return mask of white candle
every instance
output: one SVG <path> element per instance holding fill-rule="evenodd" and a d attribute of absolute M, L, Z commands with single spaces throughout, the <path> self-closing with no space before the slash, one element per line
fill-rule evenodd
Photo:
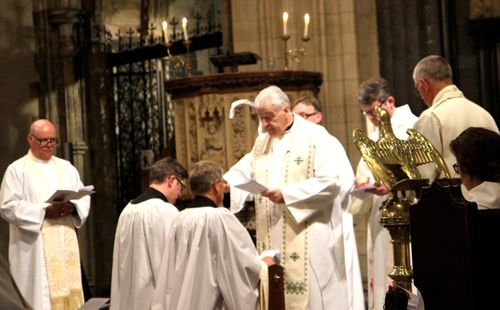
<path fill-rule="evenodd" d="M 166 21 L 162 21 L 162 28 L 165 42 L 167 45 L 169 40 L 168 35 L 167 29 L 168 23 Z"/>
<path fill-rule="evenodd" d="M 287 28 L 288 14 L 289 13 L 285 12 L 283 14 L 283 35 L 287 36 Z"/>
<path fill-rule="evenodd" d="M 310 20 L 310 16 L 307 12 L 304 16 L 304 37 L 307 38 L 308 36 L 308 31 Z"/>
<path fill-rule="evenodd" d="M 188 41 L 187 24 L 187 18 L 183 17 L 182 20 L 182 24 L 184 39 L 186 41 Z"/>

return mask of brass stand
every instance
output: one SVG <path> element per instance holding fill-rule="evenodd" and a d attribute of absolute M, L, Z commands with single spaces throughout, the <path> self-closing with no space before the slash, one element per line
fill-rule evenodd
<path fill-rule="evenodd" d="M 393 197 L 383 202 L 380 208 L 381 212 L 380 224 L 384 227 L 389 230 L 393 247 L 393 253 L 394 263 L 392 271 L 389 273 L 389 277 L 394 280 L 395 284 L 411 292 L 413 274 L 411 265 L 410 244 L 410 215 L 409 210 L 411 204 L 415 203 L 416 195 L 420 188 L 428 185 L 428 180 L 422 179 L 406 179 L 395 184 L 392 188 Z"/>

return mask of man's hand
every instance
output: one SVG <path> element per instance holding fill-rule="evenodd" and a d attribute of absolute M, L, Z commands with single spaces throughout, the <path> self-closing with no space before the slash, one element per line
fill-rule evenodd
<path fill-rule="evenodd" d="M 268 265 L 266 266 L 271 266 L 275 264 L 275 262 L 273 258 L 268 256 L 263 257 L 262 260 Z"/>
<path fill-rule="evenodd" d="M 355 189 L 365 186 L 370 184 L 370 177 L 364 176 L 360 176 L 355 179 L 354 186 Z"/>
<path fill-rule="evenodd" d="M 379 196 L 384 196 L 390 193 L 390 191 L 385 187 L 386 186 L 382 183 L 381 182 L 379 186 L 374 188 L 375 189 L 369 189 L 365 191 Z"/>
<path fill-rule="evenodd" d="M 74 205 L 72 203 L 68 202 L 69 203 L 53 204 L 49 205 L 46 209 L 45 217 L 53 219 L 54 218 L 58 218 L 66 216 L 71 215 L 74 209 Z"/>
<path fill-rule="evenodd" d="M 269 189 L 265 191 L 260 194 L 264 197 L 265 197 L 269 198 L 272 202 L 277 203 L 284 203 L 284 199 L 280 189 L 275 189 L 269 190 Z"/>

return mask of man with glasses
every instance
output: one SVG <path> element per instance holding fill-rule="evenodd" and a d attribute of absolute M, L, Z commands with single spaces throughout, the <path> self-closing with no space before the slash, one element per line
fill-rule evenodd
<path fill-rule="evenodd" d="M 320 124 L 323 117 L 323 113 L 321 112 L 321 108 L 317 99 L 313 97 L 306 96 L 296 99 L 292 106 L 292 112 L 302 117 L 307 120 L 312 122 L 316 124 Z"/>
<path fill-rule="evenodd" d="M 222 206 L 224 194 L 228 186 L 223 177 L 223 170 L 220 165 L 212 161 L 205 160 L 195 163 L 189 174 L 190 189 L 195 196 L 191 204 L 179 214 L 172 225 L 171 235 L 165 248 L 151 310 L 168 309 L 215 309 L 248 310 L 258 309 L 259 285 L 267 284 L 258 282 L 261 274 L 267 275 L 266 265 L 272 265 L 274 260 L 270 257 L 260 259 L 248 232 L 231 212 Z"/>
<path fill-rule="evenodd" d="M 353 215 L 346 210 L 350 202 L 350 192 L 354 177 L 353 170 L 345 151 L 339 152 L 344 149 L 335 136 L 331 136 L 333 143 L 337 144 L 339 151 L 335 159 L 340 172 L 339 176 L 341 183 L 342 211 L 342 221 L 344 241 L 345 264 L 347 277 L 348 292 L 350 309 L 354 310 L 359 309 L 364 309 L 364 296 L 356 242 L 354 230 Z M 316 98 L 307 96 L 296 99 L 293 105 L 292 112 L 313 123 L 320 125 L 323 117 L 319 103 Z"/>
<path fill-rule="evenodd" d="M 350 209 L 353 213 L 357 212 L 361 209 L 366 210 L 371 210 L 368 223 L 367 234 L 368 278 L 368 285 L 369 309 L 383 309 L 387 286 L 393 281 L 387 276 L 392 268 L 392 247 L 390 243 L 391 238 L 387 230 L 379 224 L 380 216 L 379 208 L 382 202 L 388 198 L 389 192 L 382 183 L 381 186 L 357 193 L 351 204 Z M 407 104 L 396 108 L 396 102 L 389 84 L 385 79 L 379 77 L 368 80 L 361 84 L 358 95 L 361 110 L 374 126 L 374 131 L 368 136 L 373 140 L 377 140 L 379 122 L 375 114 L 374 107 L 380 107 L 386 110 L 391 117 L 391 125 L 396 136 L 401 139 L 407 139 L 406 130 L 412 127 L 417 118 L 411 111 Z M 374 182 L 373 176 L 366 163 L 361 159 L 357 167 L 355 187 L 361 187 Z"/>
<path fill-rule="evenodd" d="M 75 309 L 83 304 L 83 296 L 78 245 L 75 227 L 80 227 L 86 220 L 89 212 L 90 202 L 89 196 L 66 203 L 50 204 L 45 202 L 57 190 L 65 189 L 77 191 L 83 186 L 76 168 L 69 162 L 53 155 L 58 142 L 55 127 L 49 120 L 39 119 L 31 124 L 27 138 L 30 148 L 27 155 L 17 160 L 8 167 L 3 178 L 0 194 L 1 213 L 3 218 L 9 222 L 10 229 L 9 248 L 9 260 L 11 273 L 23 297 L 33 309 L 67 309 L 61 306 L 66 304 Z"/>
<path fill-rule="evenodd" d="M 258 251 L 278 249 L 281 251 L 281 262 L 285 269 L 285 303 L 287 308 L 308 309 L 349 309 L 349 304 L 343 246 L 341 204 L 341 181 L 339 181 L 342 170 L 337 164 L 336 157 L 345 153 L 340 143 L 336 144 L 324 128 L 291 113 L 289 97 L 277 86 L 269 86 L 260 92 L 255 99 L 256 112 L 261 122 L 264 132 L 258 136 L 251 152 L 244 165 L 239 165 L 237 174 L 251 177 L 265 186 L 266 190 L 255 196 L 257 239 Z M 248 195 L 231 186 L 231 208 L 233 212 L 240 212 Z"/>
<path fill-rule="evenodd" d="M 464 95 L 453 82 L 453 78 L 451 66 L 443 57 L 436 55 L 430 55 L 419 61 L 415 67 L 413 73 L 414 84 L 422 99 L 428 107 L 420 116 L 414 127 L 418 131 L 422 133 L 434 146 L 442 155 L 451 173 L 453 171 L 452 164 L 456 162 L 455 157 L 449 148 L 450 142 L 466 129 L 470 127 L 482 127 L 494 131 L 498 133 L 499 131 L 494 119 L 485 109 L 464 97 Z M 419 169 L 423 176 L 432 180 L 436 177 L 434 164 L 430 164 L 424 166 Z"/>
<path fill-rule="evenodd" d="M 172 224 L 178 213 L 177 208 L 173 205 L 182 194 L 188 176 L 186 171 L 174 158 L 163 158 L 152 165 L 149 169 L 149 175 L 150 185 L 143 193 L 133 200 L 125 207 L 120 215 L 115 235 L 113 258 L 111 292 L 111 309 L 150 309 L 164 247 Z"/>

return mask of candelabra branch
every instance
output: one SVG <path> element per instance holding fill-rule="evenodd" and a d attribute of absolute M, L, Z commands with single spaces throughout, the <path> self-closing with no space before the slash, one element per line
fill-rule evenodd
<path fill-rule="evenodd" d="M 168 61 L 172 66 L 175 70 L 185 69 L 187 76 L 191 76 L 192 72 L 192 67 L 190 55 L 190 49 L 189 49 L 191 42 L 191 40 L 185 40 L 181 42 L 185 45 L 186 49 L 186 56 L 174 56 L 172 55 L 170 50 L 172 43 L 171 41 L 167 41 L 166 40 L 165 45 L 167 49 L 167 57 Z"/>
<path fill-rule="evenodd" d="M 284 42 L 284 59 L 285 65 L 284 69 L 286 72 L 289 68 L 290 59 L 291 60 L 297 64 L 301 62 L 302 58 L 306 53 L 305 52 L 305 43 L 309 41 L 311 37 L 301 37 L 301 39 L 304 45 L 303 47 L 299 48 L 288 49 L 288 40 L 290 39 L 290 35 L 282 35 L 281 38 Z"/>

